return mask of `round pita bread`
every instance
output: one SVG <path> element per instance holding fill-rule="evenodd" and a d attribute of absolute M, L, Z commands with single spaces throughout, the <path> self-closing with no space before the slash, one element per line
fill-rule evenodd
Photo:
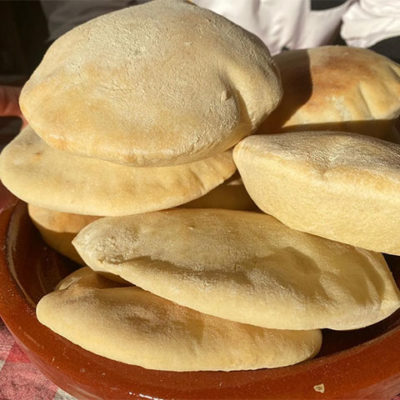
<path fill-rule="evenodd" d="M 82 230 L 74 239 L 73 244 L 87 265 L 97 271 L 113 273 L 134 284 L 157 295 L 204 313 L 231 320 L 274 329 L 307 329 L 326 328 L 342 330 L 360 328 L 382 320 L 400 307 L 400 294 L 382 255 L 335 242 L 290 229 L 275 219 L 265 214 L 230 210 L 189 210 L 179 209 L 175 210 L 117 218 L 104 218 L 94 222 Z"/>
<path fill-rule="evenodd" d="M 66 278 L 59 286 L 58 290 L 41 299 L 36 310 L 39 321 L 57 333 L 86 349 L 100 355 L 119 361 L 152 369 L 176 371 L 217 370 L 227 371 L 279 367 L 297 363 L 314 356 L 320 349 L 322 338 L 320 331 L 283 331 L 271 330 L 233 322 L 209 316 L 175 304 L 136 287 L 121 287 L 116 283 L 105 279 L 88 268 L 82 268 Z"/>
<path fill-rule="evenodd" d="M 317 48 L 302 50 L 286 51 L 274 57 L 281 74 L 283 88 L 285 94 L 279 106 L 263 124 L 258 133 L 269 133 L 317 130 L 354 132 L 398 142 L 399 138 L 393 135 L 392 129 L 394 121 L 400 114 L 400 66 L 389 59 L 370 50 L 343 46 L 323 46 Z"/>
<path fill-rule="evenodd" d="M 18 197 L 27 202 L 40 207 L 68 213 L 91 215 L 127 215 L 174 207 L 200 197 L 220 184 L 234 173 L 236 169 L 230 151 L 199 161 L 178 166 L 143 168 L 126 166 L 92 158 L 79 156 L 52 148 L 39 138 L 31 128 L 27 127 L 2 151 L 0 158 L 0 173 L 3 184 Z"/>
<path fill-rule="evenodd" d="M 234 158 L 249 194 L 261 210 L 275 217 L 291 228 L 378 252 L 400 255 L 400 233 L 398 221 L 400 220 L 400 145 L 370 137 L 342 132 L 297 132 L 275 135 L 253 136 L 242 141 L 234 150 Z"/>
<path fill-rule="evenodd" d="M 236 210 L 256 211 L 259 210 L 247 192 L 238 173 L 234 173 L 236 174 L 217 187 L 205 195 L 188 203 L 186 203 L 180 206 L 182 208 L 218 208 Z"/>
<path fill-rule="evenodd" d="M 266 116 L 277 106 L 282 94 L 279 76 L 267 48 L 260 39 L 219 15 L 182 0 L 156 0 L 142 5 L 127 8 L 101 16 L 75 28 L 56 40 L 22 90 L 20 104 L 25 117 L 38 134 L 51 146 L 78 154 L 135 166 L 161 166 L 191 162 L 215 155 L 228 149 L 255 130 Z"/>
<path fill-rule="evenodd" d="M 71 243 L 78 232 L 90 223 L 99 218 L 100 217 L 75 214 L 65 213 L 47 209 L 28 204 L 28 212 L 31 219 L 34 224 L 39 231 L 45 243 L 56 251 L 65 256 L 82 265 L 85 264 Z"/>

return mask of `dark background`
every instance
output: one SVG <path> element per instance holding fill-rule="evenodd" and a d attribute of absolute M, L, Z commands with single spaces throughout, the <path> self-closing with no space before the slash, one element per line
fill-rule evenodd
<path fill-rule="evenodd" d="M 48 38 L 47 23 L 38 1 L 0 1 L 0 84 L 13 84 L 22 83 L 31 73 L 35 67 L 40 61 L 47 47 L 47 36 Z"/>

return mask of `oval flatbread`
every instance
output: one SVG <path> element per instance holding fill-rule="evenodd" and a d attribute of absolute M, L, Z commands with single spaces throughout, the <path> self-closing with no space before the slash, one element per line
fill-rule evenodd
<path fill-rule="evenodd" d="M 255 211 L 259 210 L 247 192 L 243 183 L 238 173 L 234 173 L 236 174 L 217 187 L 203 196 L 188 203 L 186 203 L 180 206 L 182 208 L 217 208 L 237 210 Z"/>
<path fill-rule="evenodd" d="M 275 329 L 302 329 L 330 328 L 342 330 L 360 328 L 384 319 L 400 306 L 399 292 L 382 255 L 324 239 L 290 229 L 275 219 L 265 214 L 230 210 L 187 210 L 181 209 L 119 218 L 102 218 L 82 230 L 72 242 L 87 265 L 95 270 L 113 273 L 146 290 L 180 304 L 211 315 L 239 322 Z"/>
<path fill-rule="evenodd" d="M 370 50 L 345 46 L 323 46 L 316 48 L 283 52 L 273 57 L 280 71 L 285 95 L 277 108 L 266 120 L 258 133 L 270 133 L 316 130 L 356 132 L 392 141 L 399 143 L 399 139 L 392 131 L 394 120 L 400 113 L 400 65 L 385 57 Z"/>
<path fill-rule="evenodd" d="M 39 231 L 46 244 L 61 254 L 80 264 L 84 265 L 83 261 L 76 251 L 71 242 L 79 231 L 88 224 L 99 218 L 100 217 L 84 215 L 65 213 L 39 207 L 28 204 L 28 212 L 31 219 L 34 224 Z"/>
<path fill-rule="evenodd" d="M 54 331 L 87 350 L 111 359 L 152 369 L 178 371 L 219 370 L 227 371 L 278 367 L 294 364 L 314 356 L 320 349 L 322 338 L 320 331 L 283 331 L 271 330 L 228 321 L 206 315 L 178 305 L 136 287 L 123 287 L 100 276 L 88 268 L 84 268 L 77 271 L 63 281 L 55 292 L 47 295 L 40 300 L 36 310 L 39 321 Z"/>
<path fill-rule="evenodd" d="M 235 147 L 234 158 L 248 192 L 260 209 L 278 219 L 291 228 L 374 251 L 400 255 L 400 232 L 398 222 L 400 218 L 400 145 L 366 136 L 341 132 L 298 132 L 276 135 L 255 136 L 245 139 Z"/>
<path fill-rule="evenodd" d="M 186 163 L 213 156 L 228 149 L 255 130 L 261 122 L 277 105 L 282 95 L 279 76 L 268 50 L 259 38 L 219 15 L 182 0 L 156 0 L 101 16 L 77 27 L 56 40 L 47 52 L 42 61 L 22 90 L 20 104 L 25 117 L 36 132 L 51 146 L 78 154 L 136 166 L 161 166 Z"/>
<path fill-rule="evenodd" d="M 199 161 L 178 166 L 143 168 L 126 166 L 92 158 L 78 156 L 70 153 L 52 148 L 39 138 L 31 128 L 27 126 L 2 152 L 0 158 L 0 173 L 3 184 L 18 197 L 31 204 L 58 211 L 77 214 L 114 216 L 140 213 L 174 207 L 200 197 L 220 184 L 234 173 L 236 169 L 230 151 Z"/>

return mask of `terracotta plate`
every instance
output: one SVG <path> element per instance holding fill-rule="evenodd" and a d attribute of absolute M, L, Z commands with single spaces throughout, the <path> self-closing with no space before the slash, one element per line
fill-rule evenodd
<path fill-rule="evenodd" d="M 0 197 L 0 315 L 22 348 L 43 373 L 63 389 L 80 399 L 202 399 L 263 399 L 267 400 L 360 399 L 389 400 L 400 392 L 400 311 L 376 325 L 361 330 L 344 332 L 324 331 L 324 344 L 320 355 L 315 359 L 295 366 L 269 370 L 230 372 L 209 372 L 177 373 L 149 370 L 112 361 L 90 353 L 64 339 L 40 324 L 35 317 L 35 304 L 41 296 L 50 291 L 59 280 L 77 267 L 44 245 L 28 217 L 25 204 L 18 201 L 1 186 Z M 398 283 L 400 274 L 400 264 L 397 258 L 391 257 L 389 261 Z"/>

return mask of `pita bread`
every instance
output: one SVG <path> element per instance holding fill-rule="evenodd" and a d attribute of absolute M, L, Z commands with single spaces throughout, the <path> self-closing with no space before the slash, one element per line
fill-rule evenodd
<path fill-rule="evenodd" d="M 86 349 L 100 355 L 119 361 L 152 369 L 177 371 L 222 370 L 226 371 L 277 367 L 294 364 L 314 356 L 319 350 L 322 340 L 321 331 L 277 331 L 236 323 L 213 317 L 182 307 L 135 287 L 120 287 L 114 282 L 106 280 L 86 267 L 75 272 L 61 283 L 58 290 L 42 298 L 37 307 L 37 314 L 39 321 L 57 333 Z"/>
<path fill-rule="evenodd" d="M 212 156 L 229 149 L 242 138 L 252 133 L 277 105 L 282 95 L 278 73 L 267 49 L 260 39 L 219 15 L 182 0 L 156 0 L 142 5 L 127 8 L 101 16 L 75 28 L 56 40 L 45 55 L 43 60 L 24 87 L 20 99 L 21 109 L 34 130 L 51 146 L 78 154 L 136 166 L 161 166 L 191 162 Z"/>
<path fill-rule="evenodd" d="M 259 210 L 248 194 L 238 173 L 234 173 L 236 174 L 217 187 L 205 195 L 188 203 L 183 204 L 180 208 L 217 208 L 237 210 L 255 211 Z"/>
<path fill-rule="evenodd" d="M 285 95 L 279 106 L 264 123 L 258 132 L 267 133 L 320 130 L 356 132 L 397 142 L 399 138 L 393 135 L 392 128 L 394 121 L 400 114 L 400 65 L 383 56 L 366 49 L 343 46 L 324 46 L 316 48 L 303 50 L 286 51 L 274 57 L 280 71 Z"/>
<path fill-rule="evenodd" d="M 400 234 L 398 222 L 400 218 L 400 145 L 365 136 L 341 132 L 299 132 L 276 135 L 254 136 L 243 141 L 235 148 L 234 158 L 247 189 L 253 199 L 260 209 L 277 218 L 289 227 L 348 244 L 379 252 L 400 255 Z"/>
<path fill-rule="evenodd" d="M 76 251 L 71 242 L 79 231 L 89 224 L 100 217 L 75 214 L 64 213 L 43 208 L 28 204 L 28 212 L 31 219 L 38 230 L 46 244 L 61 254 L 84 266 L 83 261 Z"/>
<path fill-rule="evenodd" d="M 127 215 L 174 207 L 200 197 L 220 184 L 234 173 L 236 169 L 229 151 L 204 160 L 177 166 L 165 167 L 141 168 L 131 167 L 91 158 L 78 156 L 52 148 L 37 136 L 31 128 L 27 127 L 2 151 L 0 158 L 0 173 L 3 184 L 18 197 L 31 204 L 41 207 L 69 213 L 91 215 Z"/>
<path fill-rule="evenodd" d="M 134 284 L 157 295 L 204 313 L 234 321 L 275 329 L 307 329 L 328 328 L 342 330 L 360 328 L 382 320 L 400 307 L 400 294 L 382 255 L 334 242 L 290 229 L 275 219 L 265 214 L 230 210 L 188 210 L 180 209 L 118 218 L 104 218 L 94 222 L 82 230 L 74 239 L 73 244 L 87 265 L 97 271 L 113 273 Z"/>
<path fill-rule="evenodd" d="M 28 211 L 32 221 L 40 233 L 46 244 L 61 254 L 84 266 L 83 261 L 71 243 L 78 232 L 90 223 L 100 217 L 66 213 L 43 208 L 28 204 Z M 217 208 L 247 210 L 258 210 L 257 206 L 253 202 L 247 192 L 240 178 L 230 179 L 200 198 L 184 204 L 179 207 L 186 208 Z"/>

